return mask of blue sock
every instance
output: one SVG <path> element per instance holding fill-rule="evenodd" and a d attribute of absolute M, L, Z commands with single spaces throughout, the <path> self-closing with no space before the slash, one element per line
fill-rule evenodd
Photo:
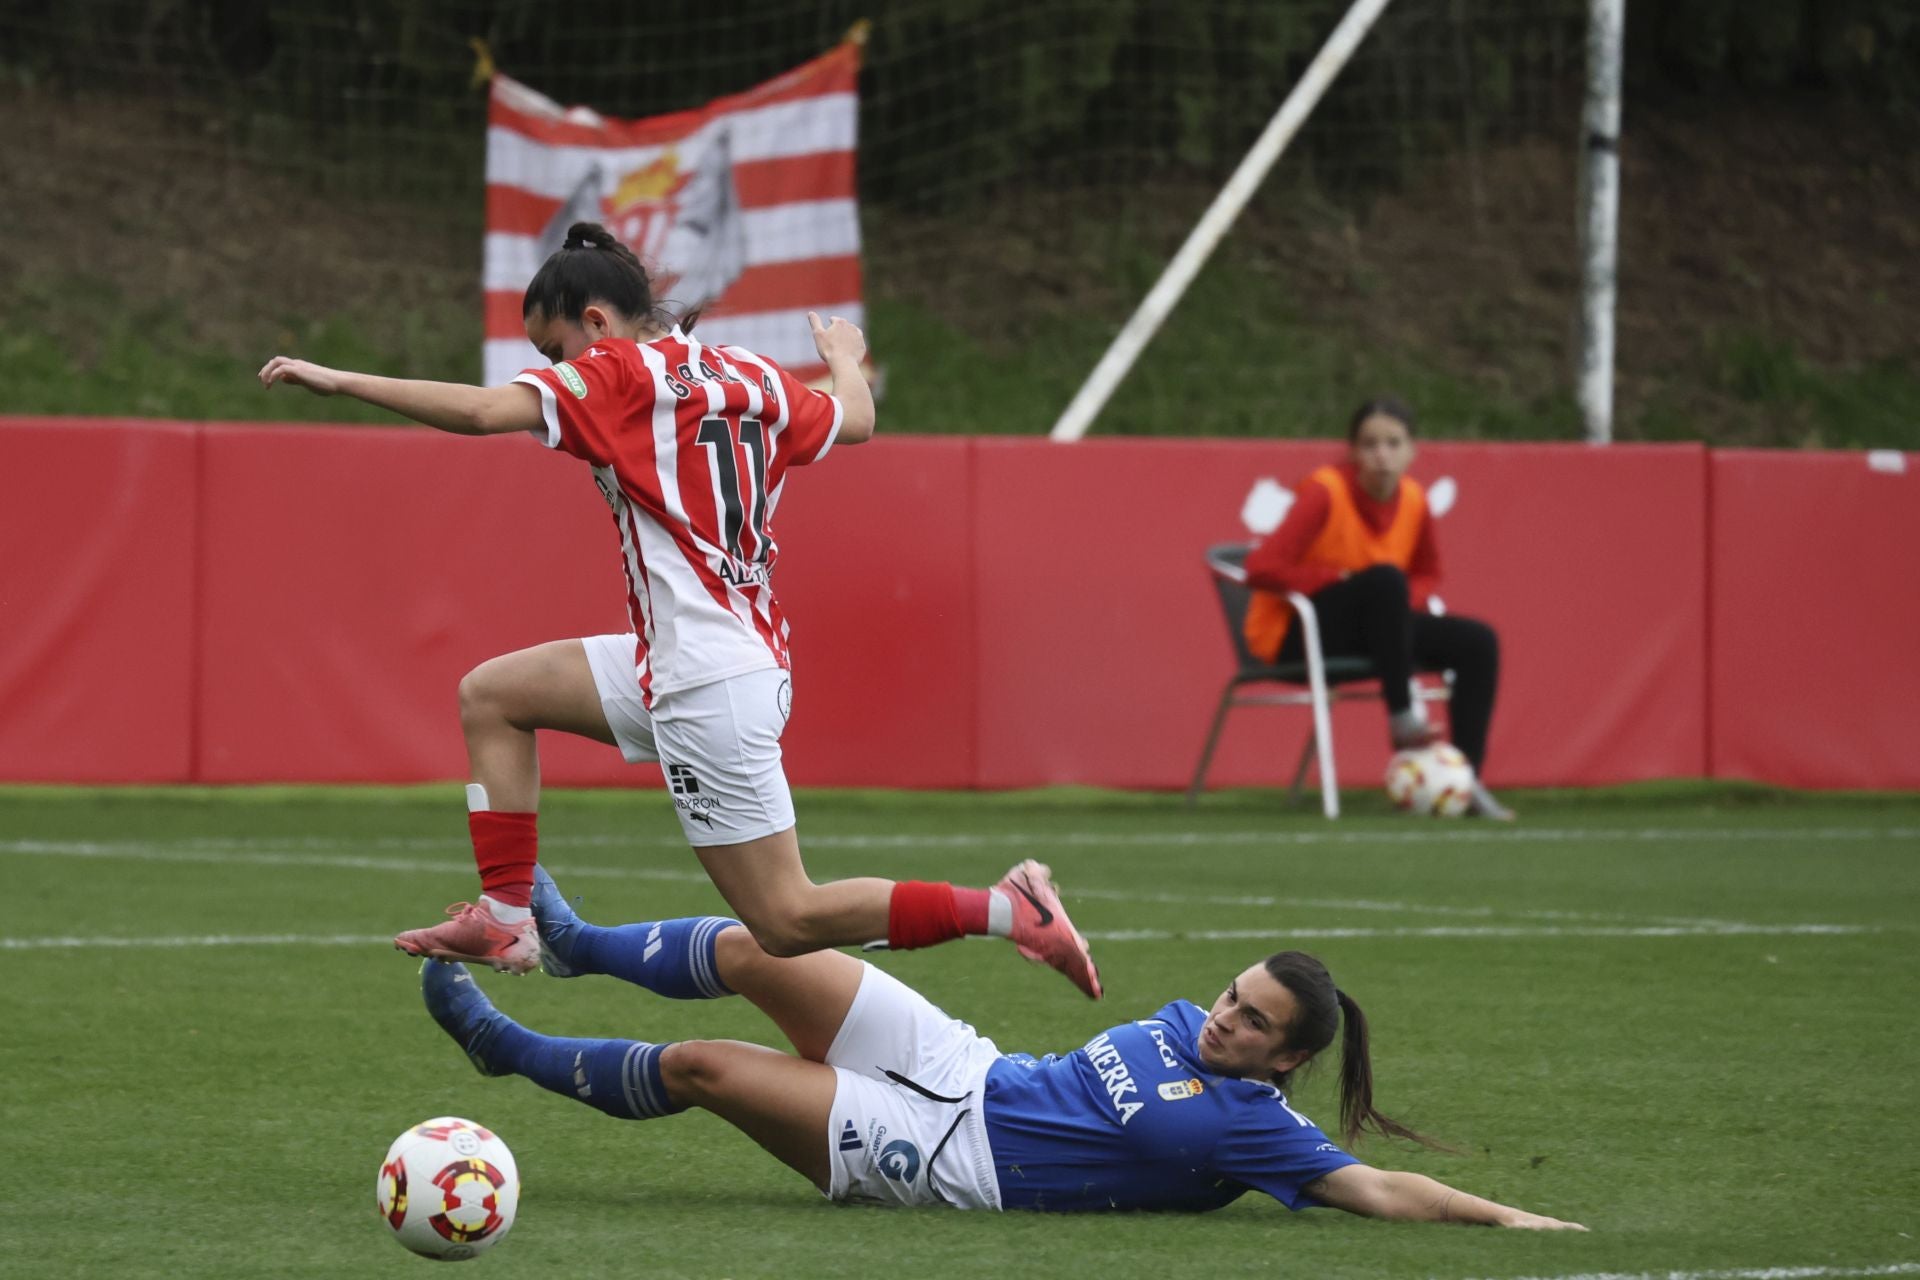
<path fill-rule="evenodd" d="M 572 942 L 568 963 L 577 973 L 598 973 L 618 977 L 672 999 L 711 999 L 735 994 L 719 978 L 716 956 L 718 934 L 739 922 L 724 917 L 693 917 L 604 928 L 582 923 Z"/>
<path fill-rule="evenodd" d="M 687 1109 L 669 1098 L 661 1073 L 660 1056 L 669 1045 L 623 1040 L 577 1039 L 544 1036 L 511 1022 L 501 1028 L 488 1057 L 548 1090 L 578 1100 L 618 1119 L 658 1118 Z"/>

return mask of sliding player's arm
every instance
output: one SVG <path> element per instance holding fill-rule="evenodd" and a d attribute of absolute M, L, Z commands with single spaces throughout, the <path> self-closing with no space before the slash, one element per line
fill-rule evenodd
<path fill-rule="evenodd" d="M 462 384 L 384 377 L 332 369 L 301 360 L 277 355 L 257 375 L 267 389 L 281 383 L 303 387 L 321 396 L 345 395 L 391 411 L 440 430 L 461 435 L 487 435 L 545 429 L 538 394 L 531 388 L 517 383 L 485 388 Z"/>
<path fill-rule="evenodd" d="M 1362 1216 L 1393 1220 L 1459 1223 L 1529 1229 L 1587 1230 L 1584 1226 L 1521 1210 L 1462 1192 L 1427 1176 L 1409 1172 L 1382 1170 L 1358 1163 L 1338 1168 L 1307 1184 L 1303 1190 L 1323 1204 Z"/>

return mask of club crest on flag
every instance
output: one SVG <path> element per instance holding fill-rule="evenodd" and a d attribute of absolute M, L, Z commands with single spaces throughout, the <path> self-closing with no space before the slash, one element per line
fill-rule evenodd
<path fill-rule="evenodd" d="M 610 119 L 587 107 L 566 108 L 499 73 L 492 80 L 488 129 L 485 380 L 496 385 L 545 362 L 525 340 L 519 307 L 526 284 L 576 221 L 600 222 L 638 255 L 654 277 L 655 296 L 680 314 L 701 308 L 700 336 L 711 344 L 736 344 L 773 358 L 804 381 L 824 374 L 804 316 L 810 310 L 865 325 L 854 179 L 859 43 L 851 39 L 827 54 L 766 83 L 686 112 L 633 120 Z"/>

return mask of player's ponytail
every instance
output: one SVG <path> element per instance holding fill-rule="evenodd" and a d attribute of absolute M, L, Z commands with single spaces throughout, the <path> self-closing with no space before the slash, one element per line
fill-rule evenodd
<path fill-rule="evenodd" d="M 1342 1035 L 1340 1080 L 1342 1141 L 1351 1147 L 1367 1129 L 1384 1136 L 1403 1138 L 1442 1150 L 1448 1149 L 1384 1114 L 1374 1106 L 1368 1023 L 1358 1004 L 1337 988 L 1323 963 L 1305 952 L 1289 951 L 1270 956 L 1263 965 L 1269 975 L 1286 988 L 1295 1000 L 1295 1015 L 1284 1031 L 1283 1047 L 1307 1052 L 1308 1058 L 1301 1065 L 1272 1077 L 1277 1088 L 1288 1089 L 1295 1074 L 1309 1065 L 1316 1055 L 1331 1044 L 1338 1030 Z"/>
<path fill-rule="evenodd" d="M 548 257 L 528 285 L 523 298 L 523 319 L 538 312 L 549 318 L 578 321 L 588 305 L 596 303 L 610 308 L 630 320 L 650 320 L 664 328 L 676 323 L 672 314 L 655 302 L 652 278 L 635 254 L 601 224 L 582 221 L 570 225 L 561 247 Z M 689 330 L 698 312 L 679 321 Z"/>
<path fill-rule="evenodd" d="M 1363 1129 L 1371 1129 L 1382 1136 L 1402 1138 L 1438 1149 L 1446 1148 L 1379 1111 L 1373 1104 L 1373 1084 L 1367 1020 L 1359 1005 L 1344 992 L 1336 989 L 1334 995 L 1343 1016 L 1343 1038 L 1341 1060 L 1341 1115 L 1343 1138 L 1350 1144 L 1359 1137 Z"/>

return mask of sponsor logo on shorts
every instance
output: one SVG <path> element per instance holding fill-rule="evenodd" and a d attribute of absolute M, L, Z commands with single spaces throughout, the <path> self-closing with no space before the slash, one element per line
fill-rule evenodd
<path fill-rule="evenodd" d="M 864 1146 L 864 1142 L 852 1121 L 848 1120 L 845 1124 L 838 1141 L 838 1150 L 845 1151 L 857 1150 Z"/>
<path fill-rule="evenodd" d="M 1185 1080 L 1169 1081 L 1160 1084 L 1157 1089 L 1159 1097 L 1170 1102 L 1201 1096 L 1204 1091 L 1203 1082 L 1196 1077 Z"/>
<path fill-rule="evenodd" d="M 676 808 L 686 818 L 700 822 L 708 827 L 712 827 L 712 812 L 719 807 L 719 802 L 712 796 L 703 794 L 697 777 L 689 766 L 669 763 L 666 767 L 666 775 Z"/>
<path fill-rule="evenodd" d="M 883 1176 L 903 1184 L 912 1182 L 917 1174 L 921 1164 L 921 1157 L 916 1145 L 903 1139 L 899 1139 L 888 1143 L 882 1148 L 876 1161 L 878 1167 Z"/>
<path fill-rule="evenodd" d="M 554 371 L 569 392 L 579 399 L 584 400 L 588 394 L 588 388 L 586 383 L 570 363 L 562 362 L 554 366 Z"/>
<path fill-rule="evenodd" d="M 777 706 L 783 721 L 790 718 L 792 698 L 791 685 L 790 679 L 783 679 L 777 691 Z"/>

